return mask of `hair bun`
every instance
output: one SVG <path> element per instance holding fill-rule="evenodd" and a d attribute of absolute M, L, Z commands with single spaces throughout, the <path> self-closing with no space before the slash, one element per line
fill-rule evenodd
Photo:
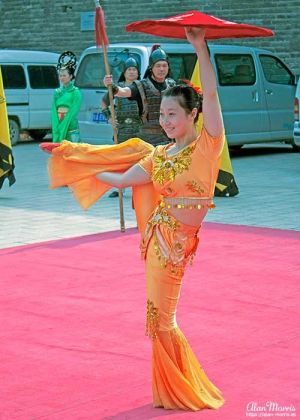
<path fill-rule="evenodd" d="M 186 79 L 182 79 L 181 81 L 186 85 L 193 89 L 197 95 L 202 95 L 202 88 L 201 90 L 200 86 L 195 86 L 191 81 Z"/>
<path fill-rule="evenodd" d="M 69 51 L 64 51 L 59 57 L 57 67 L 58 70 L 68 69 L 74 72 L 76 68 L 76 65 L 77 61 L 76 56 L 73 52 Z"/>

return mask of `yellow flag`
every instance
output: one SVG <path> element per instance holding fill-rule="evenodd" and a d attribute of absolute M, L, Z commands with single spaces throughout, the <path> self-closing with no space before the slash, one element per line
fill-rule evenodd
<path fill-rule="evenodd" d="M 238 195 L 239 191 L 234 179 L 233 170 L 232 166 L 226 136 L 223 150 L 221 156 L 220 168 L 215 189 L 215 196 L 233 196 Z M 201 82 L 200 77 L 198 59 L 193 72 L 191 81 L 194 86 L 201 88 Z M 201 131 L 203 123 L 203 116 L 204 115 L 200 114 L 196 126 L 198 134 Z"/>
<path fill-rule="evenodd" d="M 5 179 L 7 178 L 10 186 L 15 182 L 15 178 L 13 172 L 14 167 L 14 163 L 10 138 L 9 130 L 9 126 L 7 114 L 6 102 L 4 90 L 2 77 L 1 66 L 0 67 L 0 188 L 1 188 Z"/>

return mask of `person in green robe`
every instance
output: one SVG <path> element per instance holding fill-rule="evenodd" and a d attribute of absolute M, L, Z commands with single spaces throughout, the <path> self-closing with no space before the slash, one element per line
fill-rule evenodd
<path fill-rule="evenodd" d="M 52 138 L 53 142 L 62 142 L 63 140 L 67 140 L 76 143 L 80 142 L 80 136 L 78 120 L 78 114 L 81 106 L 82 96 L 80 91 L 74 84 L 76 64 L 76 57 L 72 52 L 68 51 L 60 55 L 57 66 L 61 87 L 55 90 L 53 99 L 51 115 L 52 125 Z"/>

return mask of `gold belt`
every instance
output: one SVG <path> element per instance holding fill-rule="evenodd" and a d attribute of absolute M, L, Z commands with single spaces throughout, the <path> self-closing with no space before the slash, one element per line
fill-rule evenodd
<path fill-rule="evenodd" d="M 195 209 L 200 210 L 204 208 L 215 208 L 215 204 L 213 202 L 211 198 L 186 197 L 163 197 L 160 203 L 160 207 L 169 209 L 173 208 L 178 209 L 187 209 L 191 210 Z"/>

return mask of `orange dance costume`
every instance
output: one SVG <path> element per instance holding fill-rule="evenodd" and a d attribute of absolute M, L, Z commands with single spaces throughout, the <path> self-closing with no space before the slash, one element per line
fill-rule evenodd
<path fill-rule="evenodd" d="M 142 234 L 141 249 L 142 255 L 145 260 L 147 287 L 147 310 L 146 333 L 151 339 L 153 349 L 152 356 L 152 375 L 153 403 L 155 407 L 163 407 L 167 409 L 198 410 L 209 408 L 217 409 L 223 405 L 224 401 L 220 391 L 209 380 L 176 322 L 176 310 L 185 269 L 187 265 L 191 261 L 197 249 L 199 229 L 201 222 L 209 208 L 213 207 L 212 197 L 218 173 L 220 157 L 224 142 L 224 135 L 213 139 L 204 128 L 198 138 L 191 144 L 172 156 L 167 155 L 170 145 L 157 146 L 156 148 L 138 139 L 132 139 L 115 146 L 91 146 L 66 142 L 54 150 L 49 166 L 50 179 L 52 187 L 68 184 L 83 207 L 86 208 L 99 198 L 109 187 L 94 177 L 97 172 L 111 170 L 124 171 L 137 162 L 151 177 L 152 183 L 133 188 L 133 199 L 139 228 Z M 198 214 L 199 226 L 193 226 L 183 223 L 181 218 L 173 216 L 180 210 L 190 210 Z"/>
<path fill-rule="evenodd" d="M 196 358 L 185 337 L 176 324 L 176 310 L 186 264 L 191 261 L 197 249 L 199 228 L 182 223 L 170 213 L 174 210 L 197 210 L 200 214 L 200 219 L 204 218 L 208 208 L 213 207 L 212 198 L 218 172 L 219 160 L 223 145 L 223 136 L 212 139 L 203 128 L 200 138 L 176 154 L 168 157 L 167 151 L 170 145 L 157 147 L 150 155 L 142 160 L 139 164 L 151 177 L 155 189 L 161 196 L 160 204 L 156 208 L 147 224 L 141 245 L 142 253 L 146 263 L 147 293 L 147 325 L 146 332 L 152 340 L 153 349 L 152 364 L 154 406 L 170 409 L 198 410 L 205 408 L 219 408 L 224 401 L 219 390 L 210 382 Z"/>

